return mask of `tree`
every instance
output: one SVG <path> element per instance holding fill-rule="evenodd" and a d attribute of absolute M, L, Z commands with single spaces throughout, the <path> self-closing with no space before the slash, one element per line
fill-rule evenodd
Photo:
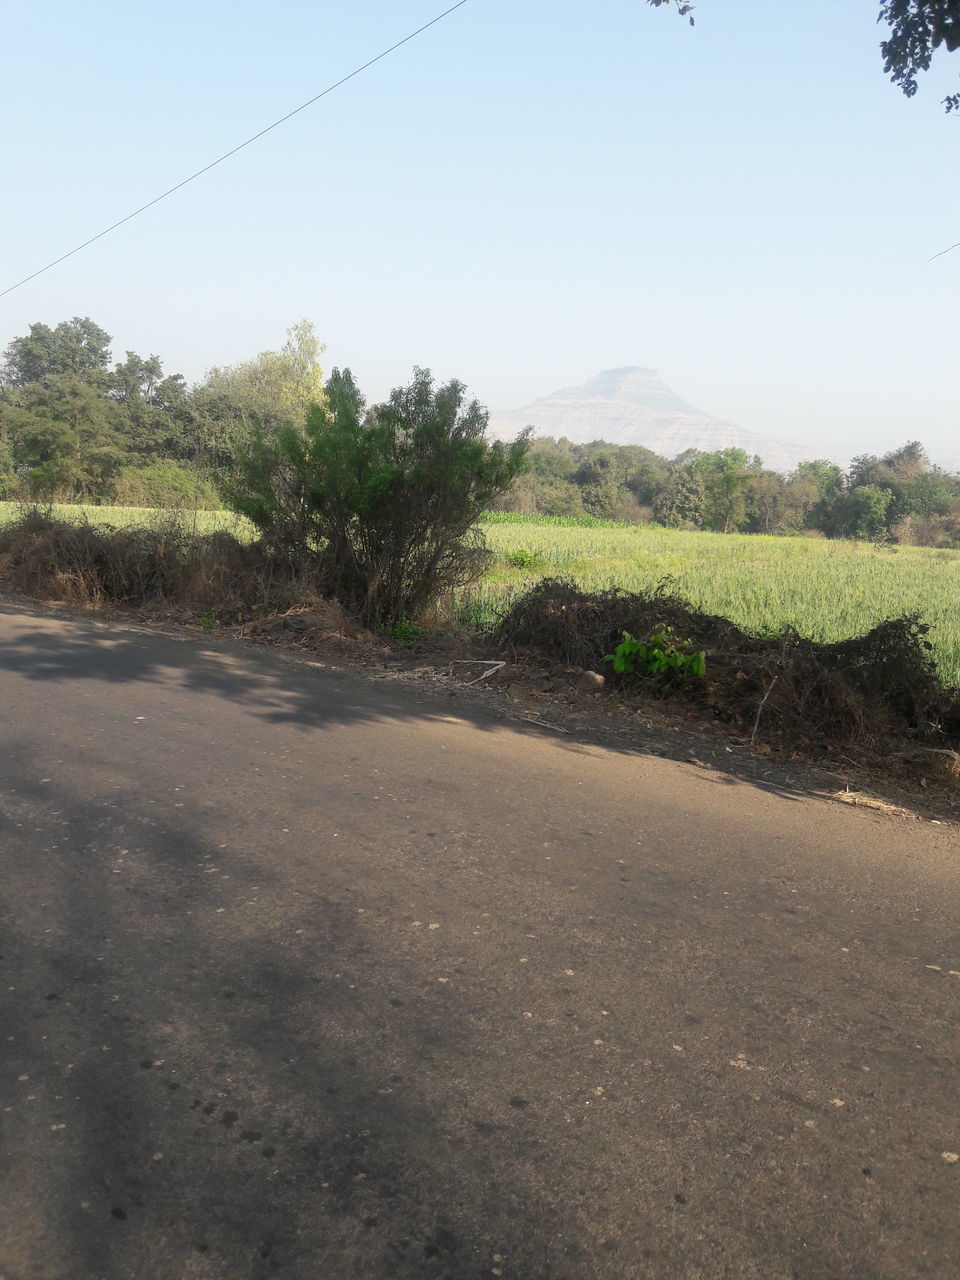
<path fill-rule="evenodd" d="M 725 533 L 735 532 L 743 523 L 746 516 L 744 486 L 749 456 L 741 449 L 729 448 L 710 453 L 702 454 L 693 461 L 692 468 L 701 476 L 705 495 L 704 506 L 704 520 L 708 528 Z"/>
<path fill-rule="evenodd" d="M 875 540 L 883 537 L 887 532 L 887 514 L 892 496 L 890 492 L 873 485 L 860 485 L 850 490 L 846 502 L 846 514 L 848 529 L 855 537 Z"/>
<path fill-rule="evenodd" d="M 618 479 L 616 466 L 612 455 L 604 451 L 595 453 L 583 461 L 573 477 L 575 483 L 581 487 L 581 498 L 583 506 L 589 514 L 602 519 L 615 519 L 627 492 Z"/>
<path fill-rule="evenodd" d="M 669 470 L 669 464 L 650 450 L 642 446 L 622 446 L 617 450 L 623 461 L 625 486 L 638 502 L 647 505 L 652 505 L 665 480 Z"/>
<path fill-rule="evenodd" d="M 917 92 L 917 75 L 929 69 L 934 52 L 941 47 L 952 53 L 960 47 L 960 0 L 883 0 L 879 8 L 878 20 L 889 27 L 890 34 L 880 45 L 885 71 L 909 98 Z M 677 11 L 694 25 L 693 6 L 685 0 L 675 0 Z M 943 101 L 948 112 L 960 108 L 960 94 L 951 94 Z M 672 0 L 647 0 L 654 7 L 669 5 Z"/>
<path fill-rule="evenodd" d="M 880 490 L 887 494 L 886 521 L 890 532 L 903 521 L 915 516 L 924 518 L 946 515 L 956 502 L 956 487 L 947 474 L 931 466 L 921 442 L 911 441 L 879 458 L 866 454 L 853 459 L 847 477 L 847 487 L 852 491 L 862 487 Z"/>
<path fill-rule="evenodd" d="M 891 35 L 880 44 L 885 71 L 909 98 L 917 93 L 917 74 L 929 69 L 934 51 L 942 46 L 950 53 L 960 48 L 960 0 L 886 0 L 880 7 L 879 20 L 889 24 Z M 960 94 L 951 94 L 943 101 L 948 112 L 960 108 Z"/>
<path fill-rule="evenodd" d="M 702 527 L 704 515 L 705 494 L 702 474 L 690 466 L 677 463 L 670 471 L 663 489 L 657 498 L 654 507 L 654 516 L 657 522 L 671 528 L 684 528 L 689 529 Z"/>
<path fill-rule="evenodd" d="M 125 362 L 118 362 L 107 380 L 109 393 L 120 404 L 135 402 L 144 403 L 152 403 L 154 394 L 162 378 L 162 363 L 157 355 L 151 355 L 145 360 L 134 352 L 127 350 Z"/>
<path fill-rule="evenodd" d="M 233 366 L 211 368 L 207 375 L 205 389 L 219 416 L 229 418 L 243 428 L 271 429 L 291 425 L 303 425 L 312 406 L 324 400 L 323 374 L 318 360 L 323 348 L 310 321 L 302 320 L 287 330 L 287 340 L 279 351 L 264 351 L 254 358 Z"/>
<path fill-rule="evenodd" d="M 354 429 L 358 429 L 363 417 L 366 404 L 365 398 L 357 385 L 352 371 L 348 368 L 342 369 L 334 368 L 317 402 L 325 399 L 327 407 L 334 419 L 341 419 L 350 423 Z"/>
<path fill-rule="evenodd" d="M 0 407 L 0 411 L 16 466 L 24 470 L 30 491 L 39 496 L 52 497 L 59 494 L 77 499 L 110 497 L 112 480 L 123 463 L 123 449 L 117 430 L 118 410 L 94 388 L 76 376 L 63 375 L 28 385 Z"/>
<path fill-rule="evenodd" d="M 527 455 L 527 472 L 538 480 L 546 482 L 569 481 L 577 468 L 577 455 L 573 446 L 566 440 L 558 440 L 546 437 L 533 440 Z"/>
<path fill-rule="evenodd" d="M 88 317 L 75 317 L 69 321 L 63 321 L 53 329 L 42 323 L 31 324 L 28 335 L 14 339 L 5 350 L 2 382 L 8 387 L 20 387 L 59 375 L 71 375 L 84 382 L 101 386 L 105 384 L 110 356 L 110 336 Z"/>
<path fill-rule="evenodd" d="M 747 531 L 768 534 L 776 533 L 790 527 L 796 518 L 796 509 L 787 502 L 787 486 L 782 476 L 776 472 L 759 467 L 750 467 L 746 474 L 744 482 L 744 498 L 746 510 Z"/>
<path fill-rule="evenodd" d="M 16 486 L 16 472 L 12 449 L 9 442 L 8 433 L 3 424 L 2 407 L 0 405 L 0 499 L 7 498 L 14 493 Z"/>
<path fill-rule="evenodd" d="M 692 15 L 695 6 L 687 2 L 687 0 L 676 0 L 676 6 L 678 14 L 682 17 L 687 17 L 691 26 L 695 26 L 695 21 Z M 673 0 L 648 0 L 648 3 L 655 7 L 659 7 L 670 4 Z"/>
<path fill-rule="evenodd" d="M 443 592 L 477 579 L 490 555 L 471 532 L 478 518 L 509 485 L 522 466 L 529 439 L 524 432 L 512 445 L 484 440 L 488 414 L 476 401 L 466 401 L 464 384 L 454 380 L 437 388 L 429 371 L 416 368 L 410 385 L 392 391 L 388 402 L 364 412 L 364 402 L 349 371 L 333 371 L 323 402 L 313 406 L 303 429 L 289 424 L 272 433 L 261 429 L 239 459 L 238 473 L 222 485 L 228 506 L 251 520 L 267 545 L 288 558 L 312 560 L 323 587 L 375 626 L 417 616 Z"/>
<path fill-rule="evenodd" d="M 930 467 L 930 463 L 923 445 L 918 441 L 909 441 L 901 447 L 886 454 L 882 459 L 883 464 L 894 474 L 904 479 L 914 479 L 926 473 Z"/>
<path fill-rule="evenodd" d="M 134 352 L 127 350 L 125 362 L 118 363 L 107 379 L 108 395 L 120 408 L 121 429 L 128 452 L 143 461 L 166 457 L 182 457 L 189 451 L 188 432 L 187 387 L 182 374 L 164 376 L 161 359 L 155 353 L 145 360 Z"/>
<path fill-rule="evenodd" d="M 311 321 L 302 320 L 287 330 L 287 340 L 279 351 L 264 351 L 254 358 L 235 365 L 210 369 L 204 382 L 190 396 L 189 405 L 196 456 L 206 469 L 215 472 L 231 465 L 256 433 L 276 433 L 287 426 L 302 429 L 313 404 L 323 402 L 323 374 L 318 360 L 323 350 Z"/>
<path fill-rule="evenodd" d="M 850 490 L 863 486 L 876 486 L 888 478 L 889 474 L 883 463 L 877 456 L 870 454 L 863 454 L 852 458 L 847 474 L 847 486 Z"/>
<path fill-rule="evenodd" d="M 790 482 L 796 487 L 795 492 L 798 499 L 804 506 L 806 513 L 805 524 L 807 528 L 816 529 L 831 535 L 839 532 L 838 507 L 843 503 L 843 471 L 838 465 L 827 460 L 819 459 L 799 464 Z"/>

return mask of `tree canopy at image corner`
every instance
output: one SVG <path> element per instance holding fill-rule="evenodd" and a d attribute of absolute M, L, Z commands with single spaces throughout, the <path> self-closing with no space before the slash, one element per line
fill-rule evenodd
<path fill-rule="evenodd" d="M 934 52 L 942 47 L 950 53 L 960 48 L 960 0 L 884 0 L 879 7 L 878 22 L 886 25 L 890 32 L 880 44 L 884 70 L 907 97 L 913 97 L 917 91 L 917 75 L 930 69 Z M 647 0 L 654 7 L 674 4 L 679 14 L 694 25 L 694 6 L 686 0 Z M 947 95 L 943 102 L 947 111 L 960 110 L 960 93 Z"/>

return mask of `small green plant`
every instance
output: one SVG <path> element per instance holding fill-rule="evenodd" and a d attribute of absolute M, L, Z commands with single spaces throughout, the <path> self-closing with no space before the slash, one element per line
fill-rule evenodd
<path fill-rule="evenodd" d="M 423 627 L 407 618 L 402 618 L 390 626 L 389 633 L 390 637 L 396 644 L 411 644 L 418 640 L 423 634 Z"/>
<path fill-rule="evenodd" d="M 623 639 L 613 654 L 605 656 L 604 661 L 612 663 L 614 673 L 654 677 L 674 673 L 683 676 L 706 677 L 706 656 L 704 651 L 694 651 L 689 648 L 689 642 L 676 642 L 668 628 L 661 632 L 653 634 L 647 641 L 638 641 L 627 632 L 623 632 Z"/>
<path fill-rule="evenodd" d="M 199 618 L 199 624 L 206 633 L 211 633 L 217 629 L 219 625 L 219 621 L 217 617 L 208 613 L 204 613 Z"/>
<path fill-rule="evenodd" d="M 504 556 L 508 564 L 512 564 L 513 568 L 529 568 L 534 561 L 534 553 L 530 552 L 524 547 L 518 547 Z"/>
<path fill-rule="evenodd" d="M 505 558 L 507 563 L 515 568 L 524 569 L 542 566 L 544 557 L 539 553 L 533 552 L 525 547 L 520 547 L 506 553 Z"/>

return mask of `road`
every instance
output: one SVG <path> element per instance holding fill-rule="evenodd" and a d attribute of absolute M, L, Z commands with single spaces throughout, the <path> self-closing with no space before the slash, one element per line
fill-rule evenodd
<path fill-rule="evenodd" d="M 960 1019 L 960 853 L 955 828 L 892 819 L 505 720 L 454 698 L 377 680 L 371 672 L 306 668 L 243 645 L 217 644 L 0 607 L 2 727 L 0 1276 L 5 1280 L 134 1280 L 314 1278 L 833 1280 L 960 1276 Z"/>

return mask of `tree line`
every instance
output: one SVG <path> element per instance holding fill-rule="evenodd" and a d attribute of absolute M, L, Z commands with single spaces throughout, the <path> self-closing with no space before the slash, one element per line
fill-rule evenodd
<path fill-rule="evenodd" d="M 499 501 L 501 509 L 530 514 L 653 522 L 672 528 L 787 535 L 805 533 L 824 536 L 945 547 L 960 546 L 960 478 L 931 464 L 922 445 L 914 440 L 882 456 L 864 454 L 854 459 L 847 470 L 828 460 L 804 462 L 787 476 L 763 467 L 761 460 L 736 447 L 707 453 L 690 450 L 669 461 L 640 446 L 617 446 L 598 441 L 578 446 L 563 438 L 532 441 L 525 471 Z"/>
<path fill-rule="evenodd" d="M 143 505 L 216 505 L 254 437 L 268 440 L 304 430 L 313 406 L 329 401 L 320 364 L 322 347 L 310 321 L 294 324 L 279 351 L 266 351 L 236 365 L 212 368 L 194 387 L 179 373 L 167 373 L 159 356 L 126 351 L 122 360 L 112 361 L 110 335 L 87 316 L 50 326 L 37 322 L 7 346 L 0 369 L 0 497 Z M 960 477 L 933 466 L 916 440 L 880 457 L 864 453 L 845 470 L 826 460 L 806 462 L 784 477 L 738 449 L 684 453 L 671 462 L 640 446 L 576 445 L 564 439 L 539 439 L 528 447 L 524 467 L 495 505 L 522 513 L 653 522 L 675 528 L 774 534 L 807 534 L 948 547 L 960 546 Z"/>
<path fill-rule="evenodd" d="M 123 361 L 112 361 L 111 336 L 89 317 L 76 317 L 52 327 L 37 322 L 7 346 L 0 369 L 0 497 L 11 498 L 159 505 L 174 503 L 217 504 L 217 478 L 235 466 L 240 452 L 255 430 L 272 432 L 303 423 L 312 403 L 323 400 L 322 348 L 309 321 L 292 326 L 280 351 L 268 351 L 234 366 L 211 368 L 201 382 L 191 388 L 182 374 L 166 372 L 159 356 L 126 351 Z"/>

